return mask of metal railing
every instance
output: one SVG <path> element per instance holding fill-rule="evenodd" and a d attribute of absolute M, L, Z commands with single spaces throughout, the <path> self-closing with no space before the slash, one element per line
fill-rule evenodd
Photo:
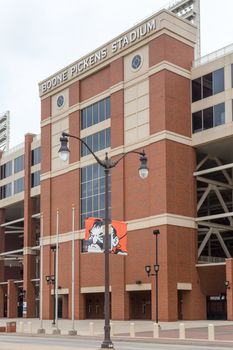
<path fill-rule="evenodd" d="M 213 52 L 197 59 L 193 61 L 193 68 L 200 66 L 215 60 L 228 54 L 233 52 L 233 44 L 231 44 L 227 46 Z"/>

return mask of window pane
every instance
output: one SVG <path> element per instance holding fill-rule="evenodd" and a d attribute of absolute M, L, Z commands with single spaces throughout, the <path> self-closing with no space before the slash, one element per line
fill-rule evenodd
<path fill-rule="evenodd" d="M 93 136 L 93 150 L 94 152 L 99 150 L 99 143 L 98 139 L 99 137 L 99 133 L 95 133 Z"/>
<path fill-rule="evenodd" d="M 98 105 L 98 104 L 99 103 L 95 103 L 93 106 L 93 124 L 97 124 L 99 121 Z"/>
<path fill-rule="evenodd" d="M 93 180 L 92 179 L 92 166 L 89 166 L 85 169 L 87 169 L 87 181 Z"/>
<path fill-rule="evenodd" d="M 204 110 L 203 111 L 203 129 L 208 129 L 213 127 L 213 107 L 209 107 L 211 108 L 208 108 Z"/>
<path fill-rule="evenodd" d="M 215 105 L 214 108 L 214 126 L 217 126 L 225 123 L 225 103 L 220 103 L 222 104 Z"/>
<path fill-rule="evenodd" d="M 92 149 L 93 149 L 92 142 L 92 135 L 86 137 L 86 142 L 88 146 Z M 87 156 L 89 153 L 90 155 L 90 152 L 85 145 L 86 151 Z"/>
<path fill-rule="evenodd" d="M 31 174 L 31 187 L 35 187 L 39 185 L 40 185 L 40 171 L 37 171 Z"/>
<path fill-rule="evenodd" d="M 198 78 L 192 81 L 192 102 L 194 102 L 200 100 L 202 98 L 201 93 L 201 78 L 202 77 Z"/>
<path fill-rule="evenodd" d="M 92 197 L 88 197 L 87 200 L 87 212 L 91 212 L 92 210 Z"/>
<path fill-rule="evenodd" d="M 93 182 L 93 193 L 94 195 L 98 194 L 99 188 L 98 183 L 98 179 L 94 179 Z"/>
<path fill-rule="evenodd" d="M 86 167 L 82 168 L 81 169 L 81 182 L 85 182 L 86 180 Z"/>
<path fill-rule="evenodd" d="M 87 107 L 87 116 L 86 127 L 90 127 L 92 124 L 92 106 L 88 106 L 90 107 Z"/>
<path fill-rule="evenodd" d="M 98 210 L 98 205 L 99 207 L 98 202 L 98 198 L 99 198 L 97 195 L 93 197 L 93 210 L 96 210 L 94 211 Z"/>
<path fill-rule="evenodd" d="M 92 181 L 90 181 L 86 183 L 87 189 L 87 196 L 91 196 L 93 194 L 92 187 Z"/>
<path fill-rule="evenodd" d="M 111 129 L 109 128 L 107 129 L 106 130 L 106 149 L 108 146 L 109 148 L 111 144 L 110 137 L 110 133 Z"/>
<path fill-rule="evenodd" d="M 110 116 L 110 97 L 106 98 L 106 118 L 107 120 Z"/>
<path fill-rule="evenodd" d="M 6 184 L 5 187 L 6 191 L 5 189 L 5 196 L 8 197 L 12 195 L 12 184 L 10 183 L 8 184 Z"/>
<path fill-rule="evenodd" d="M 200 131 L 203 129 L 202 122 L 202 111 L 199 111 L 192 114 L 192 125 L 193 133 Z"/>
<path fill-rule="evenodd" d="M 81 157 L 83 157 L 87 155 L 87 151 L 88 151 L 86 146 L 82 143 L 81 144 Z M 85 138 L 83 138 L 83 141 L 87 143 L 87 139 Z"/>
<path fill-rule="evenodd" d="M 31 165 L 34 165 L 40 163 L 40 147 L 37 147 L 39 148 L 34 148 L 36 149 L 32 150 L 31 154 L 32 152 L 32 156 Z"/>
<path fill-rule="evenodd" d="M 24 178 L 20 178 L 15 181 L 14 182 L 14 192 L 15 194 L 18 193 L 22 192 L 24 189 Z"/>
<path fill-rule="evenodd" d="M 106 142 L 105 141 L 105 130 L 103 130 L 98 134 L 100 135 L 99 142 L 99 149 L 104 149 L 105 147 Z"/>
<path fill-rule="evenodd" d="M 100 122 L 104 120 L 105 120 L 105 111 L 104 104 L 105 106 L 104 101 L 105 100 L 103 100 L 99 102 L 99 120 Z"/>
<path fill-rule="evenodd" d="M 14 159 L 14 173 L 16 173 L 23 170 L 24 168 L 24 155 L 22 155 Z"/>
<path fill-rule="evenodd" d="M 85 109 L 81 111 L 81 129 L 85 129 L 87 127 L 86 124 L 86 109 Z"/>
<path fill-rule="evenodd" d="M 208 74 L 204 76 L 203 77 L 203 98 L 205 98 L 211 96 L 213 94 L 212 83 L 212 73 Z"/>
<path fill-rule="evenodd" d="M 224 69 L 222 68 L 218 70 L 213 72 L 213 94 L 216 94 L 220 92 L 224 91 Z"/>

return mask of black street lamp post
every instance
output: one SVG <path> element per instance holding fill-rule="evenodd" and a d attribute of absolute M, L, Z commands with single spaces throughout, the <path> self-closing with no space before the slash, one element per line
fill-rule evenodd
<path fill-rule="evenodd" d="M 67 145 L 68 141 L 68 137 L 74 138 L 80 141 L 89 151 L 93 156 L 99 165 L 104 168 L 105 176 L 105 233 L 104 248 L 105 262 L 104 266 L 105 274 L 105 281 L 104 304 L 104 315 L 105 319 L 104 332 L 104 339 L 101 345 L 101 348 L 113 348 L 113 344 L 110 337 L 110 312 L 109 275 L 109 208 L 108 195 L 109 177 L 110 169 L 115 167 L 124 157 L 130 153 L 134 153 L 140 155 L 140 161 L 139 174 L 142 179 L 145 179 L 148 175 L 147 158 L 144 151 L 140 152 L 134 151 L 127 152 L 121 156 L 118 160 L 114 161 L 109 157 L 107 151 L 104 160 L 99 159 L 85 141 L 78 137 L 67 133 L 63 132 L 60 139 L 61 145 L 59 152 L 60 158 L 64 161 L 68 160 L 69 155 L 70 151 Z"/>
<path fill-rule="evenodd" d="M 145 270 L 148 275 L 148 277 L 151 276 L 155 276 L 155 287 L 156 305 L 156 322 L 158 325 L 158 307 L 159 309 L 158 302 L 158 274 L 159 270 L 158 255 L 158 236 L 160 233 L 160 231 L 158 230 L 153 230 L 153 234 L 155 235 L 156 239 L 156 262 L 154 266 L 154 272 L 156 273 L 151 273 L 151 267 L 150 265 L 146 265 L 145 268 Z"/>
<path fill-rule="evenodd" d="M 53 292 L 54 290 L 53 298 L 54 302 L 53 309 L 53 320 L 52 324 L 55 325 L 56 306 L 56 297 L 55 288 L 56 270 L 56 245 L 51 245 L 50 248 L 51 250 L 54 254 L 54 274 L 52 275 L 47 275 L 46 278 L 46 282 L 53 285 Z"/>

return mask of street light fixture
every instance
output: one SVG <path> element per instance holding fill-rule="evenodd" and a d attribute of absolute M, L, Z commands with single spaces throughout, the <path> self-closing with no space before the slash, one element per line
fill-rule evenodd
<path fill-rule="evenodd" d="M 153 230 L 153 234 L 155 235 L 156 239 L 156 262 L 154 265 L 154 272 L 156 273 L 151 273 L 151 267 L 150 265 L 146 265 L 145 268 L 146 274 L 147 272 L 148 277 L 153 276 L 155 276 L 155 287 L 156 305 L 156 322 L 158 325 L 158 274 L 159 270 L 158 257 L 158 236 L 160 233 L 160 231 L 158 230 Z"/>
<path fill-rule="evenodd" d="M 56 321 L 55 323 L 56 306 L 56 297 L 55 288 L 56 270 L 56 245 L 52 245 L 51 244 L 50 249 L 54 254 L 54 274 L 52 275 L 46 275 L 46 280 L 47 284 L 49 284 L 53 285 L 53 292 L 54 290 L 53 298 L 54 302 L 53 315 L 53 320 L 52 324 L 55 325 Z"/>
<path fill-rule="evenodd" d="M 109 281 L 109 206 L 108 197 L 109 177 L 110 169 L 115 167 L 124 157 L 130 153 L 134 153 L 139 155 L 140 159 L 139 176 L 143 179 L 147 178 L 149 170 L 147 166 L 147 158 L 145 152 L 131 151 L 127 152 L 121 156 L 118 160 L 114 161 L 109 157 L 107 151 L 105 154 L 105 159 L 103 160 L 99 159 L 85 141 L 78 137 L 67 133 L 63 132 L 60 141 L 61 145 L 59 151 L 59 156 L 63 161 L 67 161 L 69 157 L 70 151 L 67 145 L 69 137 L 74 138 L 80 141 L 89 151 L 93 156 L 99 165 L 104 168 L 105 176 L 105 233 L 104 248 L 105 262 L 104 266 L 105 276 L 104 308 L 105 325 L 104 326 L 104 339 L 101 345 L 101 348 L 113 348 L 113 344 L 110 337 L 110 304 Z"/>

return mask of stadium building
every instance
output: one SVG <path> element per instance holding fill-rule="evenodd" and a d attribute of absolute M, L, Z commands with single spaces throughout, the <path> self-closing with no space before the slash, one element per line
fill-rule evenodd
<path fill-rule="evenodd" d="M 126 222 L 128 229 L 127 239 L 128 255 L 110 254 L 110 307 L 112 320 L 145 319 L 156 319 L 156 279 L 146 274 L 145 267 L 150 265 L 153 271 L 157 257 L 159 262 L 158 284 L 159 321 L 205 319 L 233 319 L 233 262 L 232 155 L 233 131 L 232 114 L 233 84 L 233 46 L 204 57 L 195 58 L 196 43 L 199 36 L 196 25 L 167 10 L 162 10 L 46 79 L 39 84 L 41 103 L 41 136 L 26 134 L 24 143 L 1 154 L 0 247 L 0 317 L 39 317 L 40 311 L 44 319 L 54 319 L 54 305 L 59 318 L 89 319 L 104 318 L 104 254 L 87 252 L 85 241 L 85 219 L 89 217 L 104 218 L 105 207 L 104 194 L 104 172 L 84 145 L 73 138 L 69 139 L 70 158 L 65 163 L 59 158 L 60 138 L 63 131 L 83 139 L 101 160 L 107 152 L 114 162 L 127 152 L 131 152 L 112 169 L 109 190 L 109 208 L 112 219 Z M 139 158 L 134 152 L 144 150 L 148 159 L 149 177 L 143 180 L 138 176 Z M 157 247 L 153 230 L 159 230 Z"/>

